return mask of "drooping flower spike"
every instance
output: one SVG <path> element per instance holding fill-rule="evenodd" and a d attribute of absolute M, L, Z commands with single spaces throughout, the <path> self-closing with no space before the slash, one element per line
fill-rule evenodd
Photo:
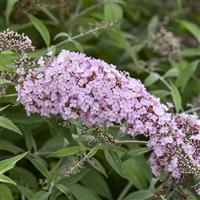
<path fill-rule="evenodd" d="M 49 117 L 52 115 L 59 115 L 63 120 L 68 120 L 80 118 L 86 126 L 105 124 L 109 126 L 113 124 L 119 124 L 122 131 L 134 136 L 143 134 L 149 138 L 148 145 L 153 151 L 150 159 L 153 172 L 156 176 L 160 175 L 160 171 L 163 170 L 168 173 L 174 178 L 180 179 L 189 173 L 194 175 L 200 179 L 200 121 L 193 116 L 184 114 L 176 115 L 168 112 L 168 106 L 161 103 L 159 99 L 149 94 L 142 83 L 138 80 L 132 78 L 126 73 L 118 71 L 114 65 L 105 63 L 104 61 L 88 57 L 84 54 L 63 50 L 57 57 L 53 57 L 47 61 L 42 58 L 39 61 L 39 68 L 34 69 L 30 69 L 28 74 L 21 76 L 17 85 L 18 99 L 24 106 L 28 115 L 32 113 L 38 113 L 43 116 Z"/>

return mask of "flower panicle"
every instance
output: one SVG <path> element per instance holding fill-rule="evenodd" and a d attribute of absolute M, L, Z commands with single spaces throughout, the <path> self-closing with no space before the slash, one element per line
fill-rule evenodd
<path fill-rule="evenodd" d="M 147 92 L 143 84 L 138 80 L 131 77 L 126 73 L 117 70 L 116 66 L 107 63 L 101 60 L 88 57 L 84 54 L 62 50 L 58 56 L 52 57 L 47 63 L 40 59 L 39 67 L 30 71 L 19 79 L 19 83 L 16 88 L 18 93 L 18 99 L 24 106 L 28 115 L 32 113 L 38 113 L 43 116 L 50 117 L 53 115 L 59 115 L 64 121 L 71 120 L 80 119 L 86 127 L 106 125 L 107 126 L 119 125 L 122 132 L 125 132 L 133 136 L 142 135 L 149 137 L 148 145 L 153 151 L 152 155 L 150 159 L 153 172 L 156 176 L 160 176 L 160 171 L 164 171 L 170 174 L 172 178 L 180 180 L 182 177 L 186 177 L 188 173 L 192 174 L 199 178 L 200 170 L 200 121 L 192 115 L 184 114 L 173 114 L 169 112 L 169 104 L 165 105 L 160 102 L 160 99 L 153 96 Z M 112 138 L 102 137 L 101 130 L 97 135 L 103 141 L 113 143 Z"/>

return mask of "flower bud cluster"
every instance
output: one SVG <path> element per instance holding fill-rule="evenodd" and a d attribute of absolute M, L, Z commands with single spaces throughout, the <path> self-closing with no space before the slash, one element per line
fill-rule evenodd
<path fill-rule="evenodd" d="M 12 31 L 8 29 L 0 33 L 0 51 L 7 50 L 7 49 L 12 50 L 19 52 L 23 52 L 29 50 L 34 50 L 34 47 L 32 46 L 32 42 L 28 37 L 23 34 L 20 34 L 16 32 Z"/>

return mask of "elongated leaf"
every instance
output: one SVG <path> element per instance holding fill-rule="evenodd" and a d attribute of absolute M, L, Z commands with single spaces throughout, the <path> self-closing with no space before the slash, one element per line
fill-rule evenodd
<path fill-rule="evenodd" d="M 19 160 L 21 160 L 25 155 L 26 157 L 27 153 L 26 151 L 25 153 L 15 156 L 11 158 L 0 161 L 0 174 L 1 174 L 13 168 Z"/>
<path fill-rule="evenodd" d="M 30 151 L 32 150 L 32 147 L 35 151 L 37 149 L 35 140 L 33 136 L 31 131 L 30 131 L 29 127 L 25 127 L 24 125 L 21 125 L 20 128 L 22 131 L 24 136 L 27 149 Z"/>
<path fill-rule="evenodd" d="M 140 158 L 136 159 L 135 158 L 131 158 L 131 159 L 126 160 L 123 164 L 124 177 L 130 181 L 133 185 L 139 189 L 145 189 L 147 186 L 147 180 L 148 182 L 146 175 L 145 175 L 143 166 L 141 165 Z"/>
<path fill-rule="evenodd" d="M 57 189 L 61 191 L 61 192 L 67 196 L 68 195 L 70 191 L 66 186 L 61 184 L 57 184 L 56 187 Z"/>
<path fill-rule="evenodd" d="M 121 6 L 116 3 L 106 3 L 104 6 L 104 15 L 106 20 L 117 20 L 121 19 L 123 15 L 123 11 L 121 7 Z"/>
<path fill-rule="evenodd" d="M 189 200 L 198 200 L 197 197 L 196 198 L 194 194 L 192 194 L 192 192 L 187 189 L 184 189 L 184 191 L 187 195 Z"/>
<path fill-rule="evenodd" d="M 59 39 L 57 38 L 63 37 L 69 39 L 70 37 L 70 35 L 69 34 L 64 32 L 61 32 L 57 34 L 54 38 L 54 40 Z"/>
<path fill-rule="evenodd" d="M 148 190 L 141 190 L 139 191 L 138 191 L 131 193 L 124 198 L 123 200 L 143 200 L 148 199 L 154 196 L 154 193 L 152 191 Z"/>
<path fill-rule="evenodd" d="M 117 173 L 121 176 L 123 176 L 123 168 L 122 163 L 117 153 L 110 151 L 105 151 L 105 156 L 107 161 Z"/>
<path fill-rule="evenodd" d="M 19 0 L 7 0 L 6 13 L 5 12 L 6 18 L 6 23 L 8 26 L 9 22 L 9 18 L 14 6 L 17 2 Z"/>
<path fill-rule="evenodd" d="M 10 183 L 11 184 L 16 185 L 16 184 L 13 180 L 6 176 L 2 174 L 0 174 L 0 182 L 5 183 Z"/>
<path fill-rule="evenodd" d="M 193 23 L 188 21 L 182 20 L 179 22 L 191 33 L 192 33 L 195 38 L 200 42 L 200 27 Z"/>
<path fill-rule="evenodd" d="M 56 134 L 55 136 L 46 141 L 46 142 L 38 151 L 42 153 L 43 152 L 52 152 L 52 153 L 59 150 L 63 148 L 64 144 L 64 137 L 60 134 Z"/>
<path fill-rule="evenodd" d="M 97 172 L 93 170 L 88 173 L 81 179 L 81 184 L 82 182 L 84 186 L 85 185 L 88 189 L 89 188 L 94 191 L 99 195 L 106 198 L 107 199 L 112 199 L 112 196 L 109 188 L 107 183 L 103 177 L 102 176 L 102 175 Z"/>
<path fill-rule="evenodd" d="M 102 165 L 98 160 L 93 157 L 89 159 L 88 162 L 92 167 L 98 171 L 107 178 L 107 174 L 106 171 Z"/>
<path fill-rule="evenodd" d="M 186 49 L 182 50 L 182 56 L 185 57 L 193 57 L 200 56 L 200 49 L 198 48 L 184 48 Z"/>
<path fill-rule="evenodd" d="M 182 70 L 176 81 L 176 86 L 179 87 L 181 86 L 182 89 L 184 89 L 187 83 L 191 77 L 194 73 L 198 66 L 199 62 L 199 60 L 197 60 L 195 61 L 190 64 L 185 68 Z"/>
<path fill-rule="evenodd" d="M 117 153 L 122 152 L 126 152 L 128 151 L 124 148 L 119 146 L 116 146 L 108 144 L 100 144 L 99 147 L 99 149 L 104 150 L 110 151 L 109 150 Z"/>
<path fill-rule="evenodd" d="M 34 194 L 34 192 L 30 189 L 29 188 L 24 186 L 20 186 L 18 185 L 17 187 L 23 195 L 23 196 L 29 200 Z"/>
<path fill-rule="evenodd" d="M 161 98 L 161 99 L 171 94 L 170 93 L 168 90 L 164 90 L 160 89 L 162 90 L 155 90 L 151 91 L 151 95 L 152 94 L 156 96 Z"/>
<path fill-rule="evenodd" d="M 0 126 L 7 129 L 15 132 L 21 135 L 22 135 L 21 131 L 19 129 L 12 121 L 5 117 L 1 116 L 0 117 Z"/>
<path fill-rule="evenodd" d="M 4 110 L 10 106 L 11 105 L 6 105 L 8 106 L 0 107 L 0 112 Z"/>
<path fill-rule="evenodd" d="M 77 49 L 78 50 L 82 52 L 83 52 L 83 48 L 81 44 L 82 43 L 77 42 L 79 41 L 71 40 L 71 44 L 72 42 Z"/>
<path fill-rule="evenodd" d="M 31 197 L 30 200 L 47 200 L 47 195 L 49 194 L 45 191 L 42 191 L 38 192 Z"/>
<path fill-rule="evenodd" d="M 0 71 L 8 71 L 12 72 L 13 70 L 13 69 L 12 65 L 10 61 L 6 59 L 1 56 L 0 57 Z"/>
<path fill-rule="evenodd" d="M 22 150 L 24 149 L 22 149 L 8 141 L 1 139 L 0 140 L 0 150 L 2 150 L 7 151 L 12 153 L 17 154 L 24 151 Z"/>
<path fill-rule="evenodd" d="M 37 156 L 32 157 L 32 156 L 28 158 L 31 162 L 38 170 L 41 174 L 47 178 L 49 176 L 49 172 L 46 165 L 45 161 L 41 158 Z"/>
<path fill-rule="evenodd" d="M 59 157 L 63 157 L 73 155 L 81 151 L 82 149 L 82 147 L 78 146 L 69 146 L 71 147 L 67 147 L 57 151 L 51 154 L 51 156 Z"/>
<path fill-rule="evenodd" d="M 179 75 L 179 71 L 178 68 L 172 68 L 168 70 L 164 75 L 165 79 L 167 77 L 177 77 Z"/>
<path fill-rule="evenodd" d="M 37 179 L 34 174 L 31 173 L 31 172 L 24 168 L 17 166 L 16 167 L 10 170 L 9 173 L 10 175 L 11 173 L 11 177 L 13 176 L 17 180 L 18 180 L 19 183 L 20 181 L 20 185 L 27 185 L 25 186 L 35 190 L 38 190 L 38 186 Z"/>
<path fill-rule="evenodd" d="M 146 85 L 144 86 L 149 86 L 153 84 L 154 83 L 159 80 L 160 76 L 158 73 L 152 72 L 145 80 L 144 84 Z"/>
<path fill-rule="evenodd" d="M 171 93 L 174 104 L 175 104 L 176 112 L 179 112 L 182 107 L 182 99 L 180 94 L 176 86 L 172 83 L 171 84 Z"/>
<path fill-rule="evenodd" d="M 148 34 L 149 34 L 153 33 L 156 29 L 157 25 L 158 27 L 158 23 L 159 21 L 158 16 L 154 16 L 150 21 L 148 25 L 147 32 L 148 30 Z"/>
<path fill-rule="evenodd" d="M 12 193 L 9 187 L 3 184 L 0 184 L 0 200 L 14 200 Z"/>
<path fill-rule="evenodd" d="M 71 184 L 73 185 L 69 185 L 68 187 L 71 192 L 76 198 L 78 200 L 101 200 L 96 193 L 95 193 L 91 190 L 79 184 Z"/>
<path fill-rule="evenodd" d="M 150 151 L 152 151 L 147 147 L 138 147 L 140 148 L 136 148 L 134 149 L 129 151 L 128 154 L 128 155 L 132 155 L 130 156 L 136 157 L 144 154 Z"/>
<path fill-rule="evenodd" d="M 47 28 L 42 21 L 37 18 L 34 16 L 30 14 L 26 13 L 26 14 L 30 20 L 31 22 L 41 35 L 47 46 L 51 45 L 50 44 L 50 36 L 49 32 Z"/>

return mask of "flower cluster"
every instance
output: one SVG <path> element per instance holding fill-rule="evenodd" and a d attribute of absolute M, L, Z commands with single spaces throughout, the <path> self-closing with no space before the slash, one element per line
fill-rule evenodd
<path fill-rule="evenodd" d="M 132 135 L 136 135 L 151 132 L 156 132 L 155 124 L 157 121 L 160 115 L 164 114 L 167 107 L 161 104 L 159 100 L 153 96 L 149 95 L 142 83 L 138 80 L 132 78 L 126 74 L 115 69 L 115 66 L 109 65 L 103 61 L 87 57 L 83 54 L 75 53 L 67 51 L 62 51 L 58 56 L 46 63 L 43 59 L 39 60 L 40 67 L 34 70 L 30 70 L 27 76 L 20 78 L 17 88 L 19 99 L 25 107 L 28 114 L 36 112 L 48 117 L 52 114 L 58 114 L 65 120 L 75 119 L 80 117 L 86 125 L 90 126 L 91 125 L 112 124 L 113 123 L 122 124 L 122 128 Z M 152 122 L 148 121 L 152 118 Z"/>
<path fill-rule="evenodd" d="M 30 69 L 28 74 L 21 77 L 17 86 L 18 98 L 24 106 L 28 114 L 34 113 L 38 113 L 43 116 L 49 117 L 52 115 L 58 115 L 65 120 L 70 120 L 80 118 L 86 126 L 99 125 L 105 124 L 108 126 L 115 124 L 119 124 L 122 131 L 134 136 L 143 134 L 149 137 L 148 146 L 154 150 L 150 159 L 154 174 L 158 176 L 163 169 L 173 177 L 179 179 L 188 173 L 194 174 L 200 179 L 200 121 L 193 116 L 184 114 L 176 115 L 168 112 L 168 108 L 170 104 L 166 105 L 162 104 L 159 99 L 149 94 L 142 83 L 138 80 L 132 78 L 126 73 L 118 71 L 114 65 L 105 63 L 104 61 L 88 57 L 81 53 L 76 53 L 63 50 L 57 57 L 53 57 L 46 62 L 42 57 L 38 63 L 41 67 L 34 69 Z"/>
<path fill-rule="evenodd" d="M 200 180 L 200 121 L 191 115 L 183 114 L 178 115 L 171 116 L 171 120 L 166 123 L 164 127 L 168 129 L 168 133 L 167 131 L 162 132 L 163 126 L 157 134 L 151 135 L 148 144 L 154 150 L 152 154 L 150 159 L 153 171 L 156 176 L 160 175 L 161 168 L 170 173 L 171 173 L 172 177 L 177 178 L 183 178 L 183 175 L 190 174 L 194 174 Z"/>
<path fill-rule="evenodd" d="M 32 42 L 28 37 L 23 34 L 18 34 L 17 32 L 11 31 L 8 29 L 0 33 L 0 51 L 7 50 L 7 49 L 17 51 L 23 52 L 29 50 L 34 50 L 34 47 L 32 46 Z"/>

